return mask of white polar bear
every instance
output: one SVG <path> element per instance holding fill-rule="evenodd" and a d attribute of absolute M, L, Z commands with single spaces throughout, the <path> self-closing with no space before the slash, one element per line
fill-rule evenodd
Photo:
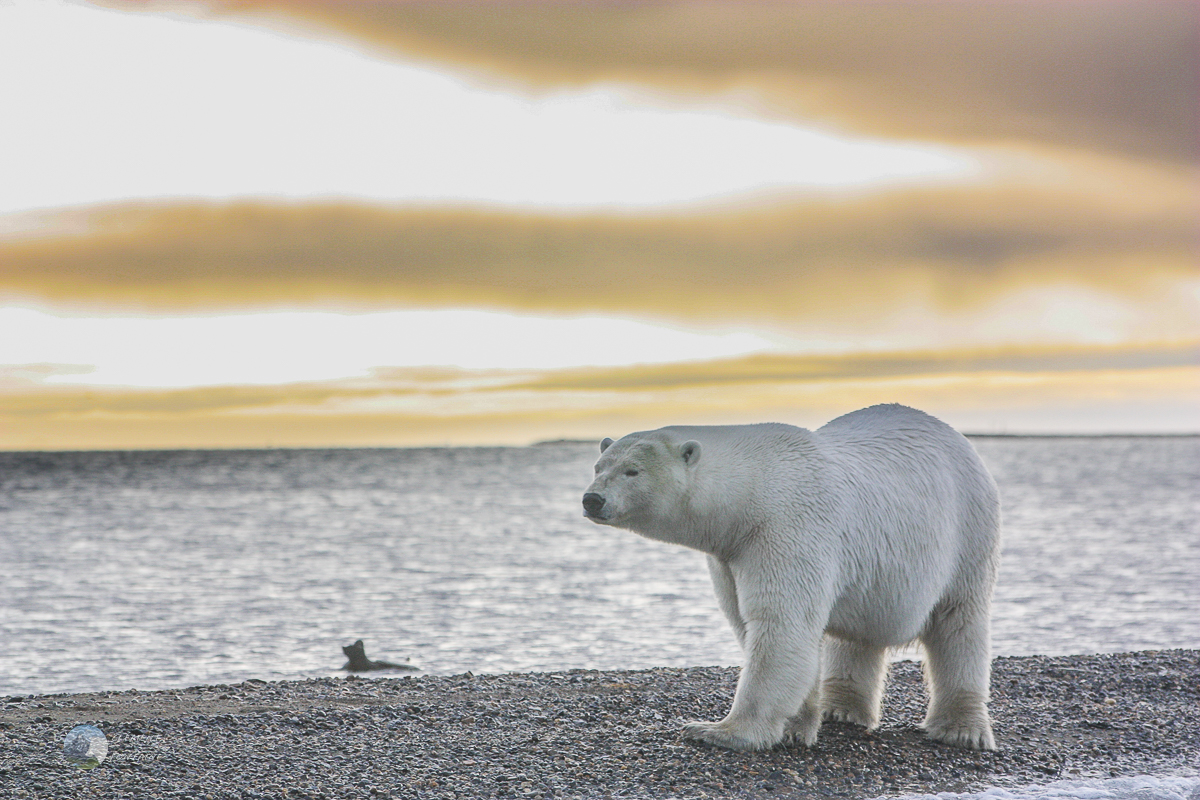
<path fill-rule="evenodd" d="M 775 423 L 735 426 L 669 427 L 602 441 L 594 479 L 582 498 L 587 519 L 706 552 L 717 599 L 746 655 L 730 713 L 720 722 L 689 722 L 683 735 L 723 747 L 748 750 L 768 748 L 790 737 L 812 746 L 824 716 L 873 728 L 878 724 L 888 648 L 919 639 L 926 651 L 925 668 L 931 699 L 923 725 L 931 738 L 964 748 L 995 749 L 987 707 L 990 673 L 990 602 L 998 565 L 1000 513 L 996 485 L 969 442 L 952 428 L 925 413 L 899 405 L 879 405 L 846 414 L 813 431 Z"/>

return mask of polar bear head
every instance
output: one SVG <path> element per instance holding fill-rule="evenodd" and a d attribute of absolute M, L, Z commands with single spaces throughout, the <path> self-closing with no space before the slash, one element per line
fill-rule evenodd
<path fill-rule="evenodd" d="M 584 516 L 596 523 L 628 529 L 653 538 L 668 538 L 666 533 L 680 521 L 688 493 L 689 474 L 701 457 L 701 445 L 693 440 L 680 442 L 666 430 L 630 434 L 615 442 L 607 437 L 600 444 L 601 456 L 595 466 L 595 477 L 583 496 Z"/>

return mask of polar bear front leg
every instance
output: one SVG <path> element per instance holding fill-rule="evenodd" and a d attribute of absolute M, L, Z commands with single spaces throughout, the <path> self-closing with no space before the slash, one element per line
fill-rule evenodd
<path fill-rule="evenodd" d="M 714 556 L 710 555 L 706 558 L 718 605 L 730 623 L 740 647 L 744 650 L 745 644 L 746 626 L 739 609 L 734 575 L 727 564 Z"/>
<path fill-rule="evenodd" d="M 740 676 L 732 707 L 728 715 L 720 722 L 692 722 L 683 727 L 683 737 L 721 747 L 739 750 L 763 750 L 780 743 L 787 733 L 797 734 L 807 745 L 815 741 L 820 719 L 819 713 L 804 719 L 807 699 L 815 700 L 814 689 L 818 686 L 820 662 L 819 653 L 822 631 L 814 626 L 803 626 L 798 622 L 774 615 L 765 619 L 752 617 L 746 620 L 746 661 Z"/>

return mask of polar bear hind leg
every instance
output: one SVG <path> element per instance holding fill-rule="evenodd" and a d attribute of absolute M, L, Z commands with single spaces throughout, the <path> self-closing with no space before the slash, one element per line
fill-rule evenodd
<path fill-rule="evenodd" d="M 855 723 L 871 730 L 878 726 L 880 719 L 880 709 L 887 669 L 886 648 L 837 638 L 829 635 L 824 644 L 824 677 L 822 689 L 822 703 L 825 719 Z"/>
<path fill-rule="evenodd" d="M 815 744 L 822 721 L 821 696 L 821 683 L 816 681 L 797 714 L 788 721 L 785 731 L 785 741 L 810 746 Z"/>
<path fill-rule="evenodd" d="M 920 638 L 925 650 L 925 672 L 931 698 L 926 717 L 922 726 L 932 739 L 963 748 L 994 751 L 995 745 L 987 708 L 990 667 L 990 643 L 989 602 L 945 603 L 934 610 Z"/>

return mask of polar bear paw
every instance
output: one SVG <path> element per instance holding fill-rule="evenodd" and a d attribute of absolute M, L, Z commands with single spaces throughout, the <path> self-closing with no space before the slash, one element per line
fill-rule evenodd
<path fill-rule="evenodd" d="M 826 680 L 822 688 L 823 714 L 825 719 L 835 721 L 852 723 L 871 730 L 877 727 L 879 722 L 878 700 L 873 701 L 864 695 L 856 685 L 843 681 Z"/>
<path fill-rule="evenodd" d="M 824 716 L 825 720 L 850 723 L 872 730 L 878 726 L 878 721 L 868 712 L 860 708 L 846 707 L 831 707 L 825 709 Z"/>
<path fill-rule="evenodd" d="M 810 748 L 815 745 L 822 720 L 821 713 L 805 707 L 799 714 L 789 719 L 785 729 L 784 740 L 790 743 L 799 744 Z"/>
<path fill-rule="evenodd" d="M 682 734 L 685 739 L 704 743 L 726 749 L 750 751 L 767 749 L 779 743 L 782 733 L 772 737 L 755 730 L 745 730 L 726 721 L 719 722 L 691 722 L 683 725 Z"/>
<path fill-rule="evenodd" d="M 931 739 L 964 749 L 992 750 L 996 748 L 984 695 L 977 692 L 962 691 L 957 693 L 937 693 L 922 726 Z"/>
<path fill-rule="evenodd" d="M 940 742 L 965 749 L 982 750 L 995 750 L 996 746 L 990 723 L 986 717 L 981 720 L 977 719 L 953 721 L 927 722 L 922 726 L 930 738 Z"/>

